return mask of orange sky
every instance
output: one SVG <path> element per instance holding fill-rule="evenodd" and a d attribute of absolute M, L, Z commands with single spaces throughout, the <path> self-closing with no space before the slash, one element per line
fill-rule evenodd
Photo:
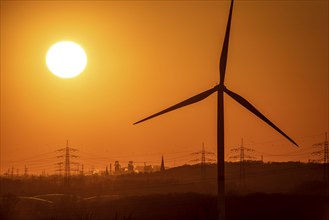
<path fill-rule="evenodd" d="M 200 150 L 203 141 L 207 150 L 216 152 L 216 94 L 201 102 L 133 127 L 132 123 L 214 86 L 219 81 L 218 66 L 229 8 L 229 1 L 172 2 L 52 1 L 1 1 L 1 173 L 12 167 L 23 170 L 24 164 L 34 163 L 35 167 L 29 170 L 53 172 L 56 160 L 54 150 L 65 147 L 66 138 L 74 148 L 80 149 L 80 163 L 101 168 L 117 160 L 125 161 L 130 160 L 159 164 L 163 153 L 168 166 L 184 164 L 195 158 L 189 154 Z M 258 159 L 263 154 L 265 161 L 309 160 L 312 149 L 311 144 L 323 141 L 325 132 L 328 127 L 328 1 L 236 1 L 234 5 L 225 85 L 248 100 L 302 147 L 296 148 L 275 131 L 225 95 L 225 140 L 227 159 L 231 148 L 239 145 L 242 137 L 246 146 L 256 149 Z M 86 51 L 88 58 L 87 68 L 80 76 L 70 79 L 59 78 L 50 73 L 45 64 L 45 55 L 51 45 L 60 40 L 71 40 L 80 44 Z M 28 160 L 37 157 L 38 162 Z"/>

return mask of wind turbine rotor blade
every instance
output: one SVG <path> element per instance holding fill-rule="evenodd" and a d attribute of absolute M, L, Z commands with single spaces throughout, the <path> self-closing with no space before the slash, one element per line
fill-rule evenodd
<path fill-rule="evenodd" d="M 273 128 L 285 137 L 291 142 L 298 147 L 298 145 L 289 137 L 275 125 L 260 112 L 250 103 L 245 99 L 239 95 L 233 92 L 226 88 L 224 88 L 224 92 L 234 99 L 236 101 L 242 105 L 257 116 Z"/>
<path fill-rule="evenodd" d="M 225 36 L 222 50 L 220 60 L 220 67 L 219 65 L 220 71 L 220 84 L 224 84 L 226 68 L 228 52 L 229 41 L 230 31 L 231 21 L 233 6 L 233 0 L 231 2 L 231 3 L 229 15 L 227 24 Z"/>
<path fill-rule="evenodd" d="M 213 88 L 205 91 L 188 99 L 177 104 L 164 110 L 150 116 L 146 118 L 134 123 L 134 125 L 150 119 L 166 113 L 183 107 L 200 101 L 206 98 L 213 93 L 218 90 L 218 85 Z"/>

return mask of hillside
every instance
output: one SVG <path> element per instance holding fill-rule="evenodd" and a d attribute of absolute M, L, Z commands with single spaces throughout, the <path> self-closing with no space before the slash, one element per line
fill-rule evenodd
<path fill-rule="evenodd" d="M 162 172 L 131 174 L 115 176 L 101 176 L 97 175 L 91 176 L 72 176 L 69 182 L 64 181 L 63 177 L 57 176 L 1 177 L 1 195 L 12 194 L 24 196 L 32 196 L 40 194 L 58 193 L 73 194 L 82 196 L 109 195 L 141 195 L 152 194 L 183 193 L 192 192 L 204 194 L 217 194 L 217 164 L 209 164 L 204 166 L 198 165 L 186 165 L 166 170 Z M 323 173 L 323 168 L 321 164 L 292 162 L 276 163 L 245 162 L 245 178 L 241 178 L 240 173 L 240 163 L 226 163 L 226 193 L 242 194 L 258 192 L 269 193 L 291 193 L 314 194 L 320 194 L 324 192 Z"/>

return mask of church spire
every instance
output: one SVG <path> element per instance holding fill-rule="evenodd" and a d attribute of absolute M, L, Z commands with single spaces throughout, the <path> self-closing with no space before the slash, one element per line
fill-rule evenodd
<path fill-rule="evenodd" d="M 164 163 L 163 155 L 162 154 L 161 166 L 160 171 L 163 172 L 165 170 Z"/>

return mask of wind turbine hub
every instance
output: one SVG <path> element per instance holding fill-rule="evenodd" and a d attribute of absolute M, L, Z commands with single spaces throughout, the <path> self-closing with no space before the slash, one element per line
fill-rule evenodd
<path fill-rule="evenodd" d="M 214 86 L 218 88 L 216 88 L 219 92 L 219 90 L 223 91 L 227 88 L 226 87 L 224 84 L 221 84 Z"/>

